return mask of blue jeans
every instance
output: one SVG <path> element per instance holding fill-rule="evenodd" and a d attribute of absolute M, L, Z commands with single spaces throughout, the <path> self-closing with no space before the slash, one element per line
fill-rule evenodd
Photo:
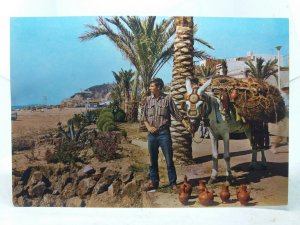
<path fill-rule="evenodd" d="M 159 131 L 153 134 L 148 132 L 148 147 L 150 158 L 150 177 L 153 186 L 158 186 L 159 184 L 158 162 L 158 159 L 159 147 L 161 147 L 163 153 L 166 161 L 170 186 L 172 186 L 176 184 L 177 177 L 175 168 L 173 160 L 173 156 L 172 141 L 170 132 L 169 128 L 164 128 L 166 129 L 157 130 Z"/>

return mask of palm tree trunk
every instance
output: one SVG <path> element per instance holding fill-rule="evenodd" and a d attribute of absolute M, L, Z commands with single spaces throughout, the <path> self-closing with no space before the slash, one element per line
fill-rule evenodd
<path fill-rule="evenodd" d="M 185 112 L 181 107 L 180 103 L 184 101 L 184 95 L 186 92 L 185 81 L 187 77 L 192 78 L 194 73 L 193 58 L 193 17 L 176 17 L 176 31 L 174 45 L 173 77 L 171 91 L 174 100 L 179 110 L 184 114 Z M 183 125 L 179 122 L 172 120 L 171 131 L 174 151 L 174 155 L 177 162 L 184 163 L 190 163 L 192 160 L 192 138 L 190 133 L 186 131 Z"/>

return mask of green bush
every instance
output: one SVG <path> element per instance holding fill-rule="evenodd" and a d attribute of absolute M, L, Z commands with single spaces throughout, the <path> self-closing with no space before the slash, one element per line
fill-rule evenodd
<path fill-rule="evenodd" d="M 106 108 L 101 111 L 101 112 L 98 119 L 97 120 L 97 128 L 101 131 L 111 131 L 116 130 L 116 126 L 114 122 L 114 116 L 111 110 Z"/>
<path fill-rule="evenodd" d="M 103 114 L 101 111 L 99 118 L 106 117 L 107 117 L 113 120 L 114 118 L 113 113 L 111 112 L 105 111 L 107 112 L 103 112 Z"/>
<path fill-rule="evenodd" d="M 103 124 L 102 129 L 102 131 L 111 131 L 116 130 L 116 127 L 114 122 L 112 121 L 107 121 Z"/>
<path fill-rule="evenodd" d="M 82 162 L 79 157 L 79 151 L 78 147 L 76 143 L 72 141 L 70 142 L 63 141 L 63 142 L 58 145 L 53 153 L 47 152 L 46 156 L 45 156 L 48 163 L 57 163 L 61 162 L 65 164 L 73 164 L 76 162 Z"/>
<path fill-rule="evenodd" d="M 114 115 L 114 121 L 117 122 L 125 122 L 126 118 L 126 114 L 122 109 L 118 109 L 116 113 Z"/>
<path fill-rule="evenodd" d="M 102 129 L 104 124 L 109 121 L 112 122 L 114 121 L 110 118 L 108 117 L 101 117 L 101 115 L 97 121 L 97 128 L 101 131 L 103 131 L 103 129 Z"/>
<path fill-rule="evenodd" d="M 108 112 L 112 113 L 112 109 L 108 108 L 103 108 L 100 113 L 100 115 L 103 113 Z"/>

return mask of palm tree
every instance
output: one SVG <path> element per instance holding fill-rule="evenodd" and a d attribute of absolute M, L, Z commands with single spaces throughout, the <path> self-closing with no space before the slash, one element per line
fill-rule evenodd
<path fill-rule="evenodd" d="M 207 77 L 212 77 L 216 75 L 217 74 L 217 70 L 215 65 L 209 64 L 205 65 L 201 65 L 196 67 L 195 72 L 195 76 L 204 77 L 204 78 Z"/>
<path fill-rule="evenodd" d="M 134 74 L 134 72 L 130 69 L 131 70 L 126 70 L 120 69 L 122 70 L 117 73 L 113 71 L 113 74 L 117 83 L 116 85 L 120 86 L 120 88 L 122 91 L 122 96 L 124 96 L 124 102 L 122 99 L 121 103 L 125 102 L 124 103 L 123 110 L 124 108 L 125 113 L 128 113 L 128 103 L 130 100 L 131 79 L 133 78 Z M 122 103 L 121 105 L 123 105 Z"/>
<path fill-rule="evenodd" d="M 150 16 L 142 20 L 138 17 L 132 16 L 126 17 L 114 17 L 110 19 L 108 18 L 98 17 L 97 22 L 98 22 L 97 26 L 91 25 L 86 25 L 90 30 L 80 37 L 81 41 L 85 41 L 102 36 L 107 36 L 118 48 L 122 53 L 135 67 L 141 79 L 142 93 L 145 93 L 151 79 L 151 78 L 155 76 L 161 68 L 172 56 L 173 45 L 171 44 L 170 39 L 175 32 L 175 27 L 173 23 L 174 18 L 164 19 L 158 24 L 155 25 L 156 17 Z"/>
<path fill-rule="evenodd" d="M 253 64 L 252 61 L 248 61 L 244 63 L 250 68 L 247 68 L 245 72 L 246 77 L 247 77 L 251 76 L 261 80 L 265 80 L 269 78 L 270 76 L 274 76 L 278 81 L 277 70 L 277 59 L 269 60 L 265 63 L 265 60 L 262 58 L 260 57 L 256 59 L 256 65 Z"/>
<path fill-rule="evenodd" d="M 181 104 L 184 100 L 184 94 L 186 93 L 185 82 L 186 78 L 192 78 L 194 75 L 194 66 L 193 64 L 194 50 L 193 46 L 194 42 L 194 34 L 193 30 L 194 26 L 193 21 L 193 17 L 176 17 L 176 31 L 174 43 L 173 73 L 173 77 L 171 89 L 171 92 L 176 104 L 180 111 L 184 114 L 186 112 L 181 108 Z M 174 120 L 172 120 L 171 129 L 175 160 L 185 163 L 189 163 L 192 159 L 192 137 L 190 133 L 186 131 L 186 130 L 181 123 Z"/>

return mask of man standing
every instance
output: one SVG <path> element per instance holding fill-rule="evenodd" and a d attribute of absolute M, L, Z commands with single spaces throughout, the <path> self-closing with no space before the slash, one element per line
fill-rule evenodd
<path fill-rule="evenodd" d="M 150 158 L 150 174 L 151 184 L 148 185 L 145 190 L 148 191 L 157 189 L 159 185 L 158 160 L 158 150 L 160 146 L 163 153 L 166 161 L 168 173 L 169 183 L 171 189 L 176 190 L 176 182 L 177 178 L 176 171 L 173 160 L 173 156 L 172 141 L 170 131 L 171 119 L 171 115 L 178 121 L 182 121 L 183 125 L 190 131 L 190 127 L 181 114 L 177 108 L 173 100 L 171 95 L 168 95 L 162 92 L 164 85 L 163 81 L 159 78 L 151 79 L 149 88 L 151 95 L 146 98 L 146 102 L 144 107 L 144 111 L 141 119 L 145 124 L 148 131 L 148 147 Z"/>
<path fill-rule="evenodd" d="M 285 85 L 284 83 L 281 89 L 281 95 L 283 98 L 285 105 L 285 114 L 286 114 L 282 121 L 279 121 L 277 125 L 276 136 L 273 144 L 270 150 L 273 154 L 276 154 L 277 152 L 276 148 L 278 147 L 285 137 L 287 139 L 287 143 L 288 145 L 289 129 L 289 86 L 287 82 Z"/>

